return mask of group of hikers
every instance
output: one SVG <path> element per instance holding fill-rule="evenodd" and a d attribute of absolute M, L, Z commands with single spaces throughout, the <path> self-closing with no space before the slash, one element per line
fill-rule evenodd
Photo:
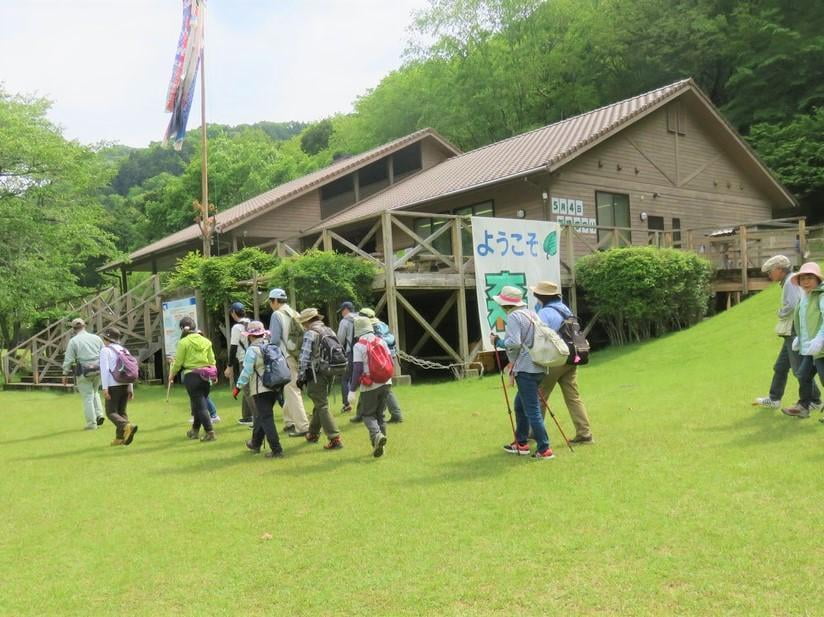
<path fill-rule="evenodd" d="M 824 278 L 818 263 L 806 262 L 794 273 L 790 259 L 783 255 L 776 255 L 767 260 L 762 267 L 762 271 L 768 274 L 771 281 L 780 283 L 782 290 L 775 332 L 781 339 L 781 345 L 773 369 L 773 376 L 768 395 L 756 398 L 752 405 L 770 409 L 780 409 L 787 416 L 805 419 L 810 417 L 811 412 L 822 409 L 821 393 L 814 381 L 816 374 L 824 380 L 824 284 Z M 798 401 L 789 407 L 782 407 L 782 400 L 790 370 L 798 380 Z"/>

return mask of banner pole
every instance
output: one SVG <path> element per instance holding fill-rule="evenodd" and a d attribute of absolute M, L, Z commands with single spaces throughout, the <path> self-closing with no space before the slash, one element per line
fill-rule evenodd
<path fill-rule="evenodd" d="M 208 175 L 207 152 L 208 148 L 206 114 L 205 60 L 205 6 L 201 13 L 201 18 L 203 19 L 202 32 L 203 45 L 201 51 L 200 65 L 201 81 L 201 192 L 201 209 L 203 237 L 203 257 L 211 257 L 211 236 L 212 232 L 209 214 Z"/>

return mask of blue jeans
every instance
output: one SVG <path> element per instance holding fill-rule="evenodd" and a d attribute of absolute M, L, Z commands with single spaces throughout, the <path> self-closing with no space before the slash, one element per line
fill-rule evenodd
<path fill-rule="evenodd" d="M 550 446 L 549 439 L 541 412 L 540 402 L 538 396 L 538 390 L 545 376 L 545 373 L 534 373 L 518 372 L 515 377 L 518 390 L 514 403 L 516 420 L 516 441 L 522 445 L 527 443 L 530 427 L 536 442 L 538 451 L 542 452 Z"/>
<path fill-rule="evenodd" d="M 217 415 L 217 411 L 216 407 L 214 403 L 211 399 L 210 397 L 207 397 L 206 401 L 209 414 L 211 418 L 215 418 Z"/>
<path fill-rule="evenodd" d="M 780 401 L 783 397 L 790 369 L 798 379 L 799 377 L 799 369 L 802 358 L 797 351 L 793 351 L 791 347 L 793 337 L 789 336 L 787 337 L 781 337 L 783 341 L 782 346 L 775 363 L 774 368 L 774 373 L 769 392 L 770 399 Z M 814 382 L 812 382 L 812 391 L 807 393 L 813 402 L 820 403 L 820 392 Z M 803 399 L 802 392 L 802 387 L 799 382 L 799 399 Z"/>

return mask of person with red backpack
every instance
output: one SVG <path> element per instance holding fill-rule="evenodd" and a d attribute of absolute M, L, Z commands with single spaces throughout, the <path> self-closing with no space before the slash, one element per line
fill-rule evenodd
<path fill-rule="evenodd" d="M 387 407 L 387 398 L 391 389 L 394 366 L 387 343 L 375 334 L 371 318 L 360 315 L 354 319 L 354 335 L 356 341 L 353 350 L 352 376 L 349 388 L 353 391 L 359 388 L 362 420 L 369 433 L 373 449 L 373 456 L 377 458 L 383 455 L 387 441 L 384 411 Z"/>
<path fill-rule="evenodd" d="M 576 352 L 571 336 L 565 336 L 565 323 L 574 316 L 570 308 L 563 303 L 559 286 L 554 282 L 542 281 L 530 288 L 538 303 L 536 310 L 542 322 L 557 332 L 569 344 L 573 346 L 567 363 L 549 369 L 541 386 L 547 401 L 556 384 L 560 384 L 563 397 L 576 431 L 576 436 L 569 441 L 575 444 L 593 444 L 593 438 L 586 408 L 580 397 L 577 380 L 577 368 L 588 361 L 588 346 L 584 357 L 584 352 Z M 545 408 L 541 414 L 545 416 Z"/>
<path fill-rule="evenodd" d="M 134 398 L 133 385 L 138 376 L 138 368 L 136 360 L 120 343 L 121 337 L 120 331 L 112 326 L 102 332 L 103 347 L 100 353 L 99 364 L 103 395 L 105 400 L 105 407 L 106 417 L 116 426 L 115 439 L 111 442 L 111 446 L 131 445 L 139 426 L 131 424 L 127 412 L 127 403 Z"/>

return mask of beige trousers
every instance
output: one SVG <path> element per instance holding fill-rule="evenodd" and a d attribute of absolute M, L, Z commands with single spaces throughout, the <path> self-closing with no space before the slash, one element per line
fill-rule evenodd
<path fill-rule="evenodd" d="M 296 383 L 298 376 L 298 364 L 296 359 L 290 355 L 286 355 L 287 364 L 291 372 L 291 380 L 289 384 L 284 387 L 284 405 L 283 414 L 285 425 L 294 427 L 296 431 L 301 432 L 308 431 L 309 423 L 305 410 L 302 394 Z"/>
<path fill-rule="evenodd" d="M 576 430 L 576 437 L 591 437 L 590 423 L 585 406 L 579 395 L 577 380 L 577 366 L 569 365 L 562 366 L 550 368 L 548 373 L 542 382 L 542 389 L 547 400 L 548 400 L 556 384 L 560 385 L 565 402 Z M 542 409 L 542 413 L 544 416 L 546 410 Z"/>

